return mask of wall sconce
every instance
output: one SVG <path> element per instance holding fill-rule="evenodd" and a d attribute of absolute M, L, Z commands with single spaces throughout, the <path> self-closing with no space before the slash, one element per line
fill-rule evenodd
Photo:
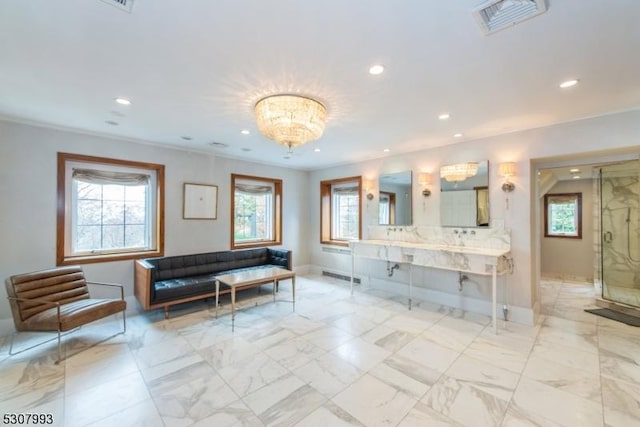
<path fill-rule="evenodd" d="M 423 196 L 427 197 L 431 195 L 431 190 L 426 187 L 432 184 L 432 177 L 430 173 L 419 173 L 418 180 L 419 186 L 423 187 L 422 194 Z"/>
<path fill-rule="evenodd" d="M 510 192 L 515 189 L 515 185 L 509 181 L 509 178 L 515 175 L 515 162 L 506 162 L 499 165 L 499 175 L 503 177 L 505 181 L 504 182 L 501 187 L 504 192 Z"/>
<path fill-rule="evenodd" d="M 366 193 L 366 197 L 368 200 L 372 200 L 374 197 L 373 192 L 372 194 L 373 182 L 372 180 L 364 180 L 364 192 Z"/>

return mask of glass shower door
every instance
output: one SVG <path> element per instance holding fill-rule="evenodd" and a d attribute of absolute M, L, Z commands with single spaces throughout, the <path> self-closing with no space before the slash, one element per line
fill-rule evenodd
<path fill-rule="evenodd" d="M 601 247 L 602 297 L 607 300 L 640 307 L 640 241 L 639 237 L 640 227 L 639 209 L 640 191 L 639 175 L 640 161 L 632 161 L 619 164 L 606 166 L 600 169 Z"/>

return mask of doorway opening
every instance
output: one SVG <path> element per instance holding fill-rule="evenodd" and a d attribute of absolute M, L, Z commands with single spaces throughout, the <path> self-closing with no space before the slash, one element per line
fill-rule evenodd
<path fill-rule="evenodd" d="M 625 155 L 612 158 L 565 160 L 534 164 L 535 176 L 537 176 L 535 204 L 537 253 L 537 301 L 548 307 L 550 292 L 545 287 L 552 281 L 560 283 L 592 284 L 592 304 L 622 311 L 640 317 L 640 162 L 637 155 Z M 572 307 L 558 307 L 556 314 L 573 308 L 575 317 L 583 317 L 579 312 L 583 307 Z M 564 303 L 571 301 L 568 296 Z"/>

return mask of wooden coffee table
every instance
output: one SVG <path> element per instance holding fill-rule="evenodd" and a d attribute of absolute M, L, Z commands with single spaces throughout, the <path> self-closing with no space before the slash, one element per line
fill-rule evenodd
<path fill-rule="evenodd" d="M 232 331 L 234 331 L 236 291 L 262 285 L 268 283 L 273 283 L 273 298 L 275 303 L 276 290 L 281 280 L 291 279 L 292 283 L 292 295 L 293 311 L 295 311 L 295 272 L 286 269 L 274 267 L 265 268 L 217 276 L 215 284 L 216 308 L 216 318 L 218 313 L 220 285 L 226 286 L 230 288 L 231 298 L 232 320 Z"/>

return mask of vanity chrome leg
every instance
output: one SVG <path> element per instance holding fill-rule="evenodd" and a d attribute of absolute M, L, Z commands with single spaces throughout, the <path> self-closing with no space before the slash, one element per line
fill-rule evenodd
<path fill-rule="evenodd" d="M 355 269 L 355 257 L 353 254 L 353 248 L 352 250 L 352 257 L 351 268 L 350 287 L 350 293 L 352 297 L 353 295 L 354 275 Z"/>
<path fill-rule="evenodd" d="M 492 314 L 493 330 L 494 334 L 497 334 L 497 313 L 496 315 L 497 309 L 497 266 L 493 264 L 492 269 Z"/>
<path fill-rule="evenodd" d="M 409 292 L 408 305 L 408 309 L 411 310 L 412 308 L 412 281 L 413 283 L 412 273 L 413 269 L 411 265 L 409 265 Z"/>

